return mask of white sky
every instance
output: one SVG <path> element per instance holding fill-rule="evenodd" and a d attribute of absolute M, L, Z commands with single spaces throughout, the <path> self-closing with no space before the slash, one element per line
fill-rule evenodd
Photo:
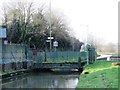
<path fill-rule="evenodd" d="M 85 34 L 86 31 L 90 32 L 88 33 L 93 33 L 97 38 L 101 38 L 105 41 L 108 42 L 112 42 L 117 43 L 118 41 L 118 1 L 120 0 L 51 0 L 51 3 L 52 9 L 59 9 L 57 10 L 63 13 L 69 18 L 66 19 L 69 19 L 71 27 L 72 27 L 75 33 L 75 36 L 81 40 L 86 37 Z M 41 0 L 33 0 L 35 1 L 33 2 L 37 2 L 37 4 L 39 4 Z M 0 0 L 0 2 L 8 2 L 9 0 Z M 42 0 L 43 1 L 47 2 L 48 6 L 49 4 L 49 0 Z M 88 30 L 86 26 L 86 25 L 88 25 Z M 0 7 L 2 4 L 3 3 L 0 3 Z M 14 1 L 15 0 L 10 0 L 12 1 Z M 27 0 L 29 1 L 31 0 Z"/>

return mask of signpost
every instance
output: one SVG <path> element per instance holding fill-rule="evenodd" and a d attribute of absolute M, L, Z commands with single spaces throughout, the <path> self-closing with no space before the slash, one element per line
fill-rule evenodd
<path fill-rule="evenodd" d="M 7 44 L 7 40 L 4 40 L 7 38 L 6 29 L 7 28 L 0 28 L 0 37 L 2 41 L 2 45 L 5 44 Z"/>
<path fill-rule="evenodd" d="M 54 37 L 48 37 L 48 39 L 54 39 Z"/>
<path fill-rule="evenodd" d="M 6 48 L 5 44 L 7 44 L 7 41 L 5 41 L 6 37 L 7 39 L 6 28 L 2 28 L 1 26 L 0 31 L 0 40 L 1 38 L 2 42 L 0 42 L 1 45 L 2 43 L 2 50 L 1 54 L 2 52 L 2 57 L 6 56 Z M 2 63 L 5 63 L 7 61 L 4 59 L 2 59 Z"/>
<path fill-rule="evenodd" d="M 56 52 L 56 47 L 58 47 L 58 43 L 59 42 L 55 41 L 53 43 L 54 48 L 55 46 L 55 50 Z"/>
<path fill-rule="evenodd" d="M 7 45 L 8 43 L 8 41 L 6 40 L 4 40 L 4 44 Z"/>
<path fill-rule="evenodd" d="M 50 40 L 46 40 L 46 42 L 50 42 Z"/>
<path fill-rule="evenodd" d="M 49 36 L 51 37 L 47 37 L 48 41 L 47 39 L 46 42 L 50 42 L 50 50 L 51 52 L 51 47 L 52 49 L 51 44 L 51 40 L 55 38 L 53 37 Z"/>
<path fill-rule="evenodd" d="M 6 32 L 6 28 L 0 28 L 0 38 L 6 38 L 7 37 Z"/>

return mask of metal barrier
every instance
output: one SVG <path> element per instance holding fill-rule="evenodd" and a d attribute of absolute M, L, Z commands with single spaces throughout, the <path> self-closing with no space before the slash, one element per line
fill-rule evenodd
<path fill-rule="evenodd" d="M 26 69 L 32 66 L 32 59 L 30 59 L 26 58 L 25 49 L 25 45 L 15 44 L 8 45 L 10 44 L 6 45 L 0 45 L 0 67 L 2 67 L 2 70 L 1 68 L 0 73 L 7 73 L 12 72 L 17 70 Z"/>
<path fill-rule="evenodd" d="M 11 63 L 16 62 L 14 63 L 21 62 L 34 61 L 38 63 L 41 63 L 46 61 L 47 59 L 47 63 L 48 62 L 52 60 L 53 61 L 57 59 L 59 59 L 58 61 L 59 63 L 59 60 L 66 59 L 66 61 L 70 62 L 69 60 L 73 58 L 74 59 L 77 59 L 72 61 L 77 61 L 78 56 L 79 57 L 81 57 L 81 59 L 85 59 L 83 60 L 88 59 L 90 64 L 91 63 L 94 61 L 95 61 L 96 55 L 95 57 L 96 53 L 95 48 L 90 47 L 89 46 L 88 51 L 78 52 L 80 51 L 62 51 L 50 52 L 40 51 L 38 50 L 36 54 L 37 55 L 33 55 L 33 49 L 28 49 L 27 52 L 27 57 L 26 59 L 25 50 L 25 45 L 22 45 L 14 44 L 12 45 L 4 45 L 2 46 L 0 45 L 1 50 L 0 48 L 0 50 L 3 52 L 0 52 L 0 64 L 4 64 Z"/>
<path fill-rule="evenodd" d="M 26 61 L 25 56 L 25 47 L 24 46 L 15 44 L 16 45 L 4 45 L 0 46 L 2 49 L 2 51 L 0 52 L 2 56 L 0 58 L 0 63 L 5 64 L 15 62 L 19 62 Z"/>
<path fill-rule="evenodd" d="M 78 58 L 80 57 L 83 59 L 81 60 L 86 60 L 87 58 L 87 52 L 72 51 L 63 51 L 49 52 L 44 52 L 46 51 L 40 52 L 38 49 L 36 55 L 32 54 L 34 53 L 34 49 L 29 49 L 28 52 L 28 58 L 31 59 L 36 63 L 49 62 L 54 62 L 52 63 L 58 62 L 56 63 L 63 62 L 78 62 Z"/>
<path fill-rule="evenodd" d="M 17 70 L 26 69 L 32 67 L 33 67 L 33 62 L 38 63 L 42 63 L 46 62 L 44 63 L 50 62 L 51 64 L 51 62 L 55 63 L 72 62 L 78 62 L 78 58 L 80 57 L 82 62 L 83 61 L 87 61 L 88 64 L 93 62 L 94 60 L 95 62 L 96 57 L 96 53 L 95 48 L 90 47 L 85 51 L 81 52 L 77 51 L 62 51 L 50 52 L 38 50 L 37 51 L 33 49 L 26 49 L 25 45 L 11 44 L 13 45 L 0 45 L 0 67 L 2 67 L 2 71 L 0 71 L 0 73 L 2 72 L 6 72 L 6 73 Z"/>

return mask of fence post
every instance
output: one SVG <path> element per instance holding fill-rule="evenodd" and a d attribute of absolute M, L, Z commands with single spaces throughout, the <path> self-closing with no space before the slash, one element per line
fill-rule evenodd
<path fill-rule="evenodd" d="M 81 64 L 81 57 L 79 57 L 78 60 L 78 68 L 79 66 L 78 70 L 81 72 L 83 69 L 82 65 Z"/>
<path fill-rule="evenodd" d="M 96 47 L 94 53 L 95 51 L 95 62 L 96 60 L 97 55 L 96 57 L 97 54 L 96 51 Z"/>
<path fill-rule="evenodd" d="M 87 65 L 89 65 L 89 61 L 88 57 L 89 53 L 88 50 L 87 45 L 85 46 L 86 50 L 85 51 L 86 53 Z"/>
<path fill-rule="evenodd" d="M 25 57 L 27 60 L 27 55 L 28 51 L 27 50 L 27 46 L 25 44 Z"/>
<path fill-rule="evenodd" d="M 78 58 L 78 64 L 80 68 L 81 66 L 81 57 Z"/>
<path fill-rule="evenodd" d="M 2 39 L 2 64 L 6 64 L 6 45 L 4 43 L 4 39 Z"/>
<path fill-rule="evenodd" d="M 45 50 L 45 63 L 47 61 L 46 52 L 46 47 Z"/>

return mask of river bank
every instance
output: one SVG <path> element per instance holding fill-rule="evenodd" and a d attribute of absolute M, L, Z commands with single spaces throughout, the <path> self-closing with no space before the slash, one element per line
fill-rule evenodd
<path fill-rule="evenodd" d="M 118 88 L 118 68 L 120 68 L 120 66 L 113 66 L 112 63 L 116 61 L 97 61 L 95 62 L 94 63 L 87 66 L 80 76 L 79 82 L 78 83 L 76 89 L 83 88 Z"/>

